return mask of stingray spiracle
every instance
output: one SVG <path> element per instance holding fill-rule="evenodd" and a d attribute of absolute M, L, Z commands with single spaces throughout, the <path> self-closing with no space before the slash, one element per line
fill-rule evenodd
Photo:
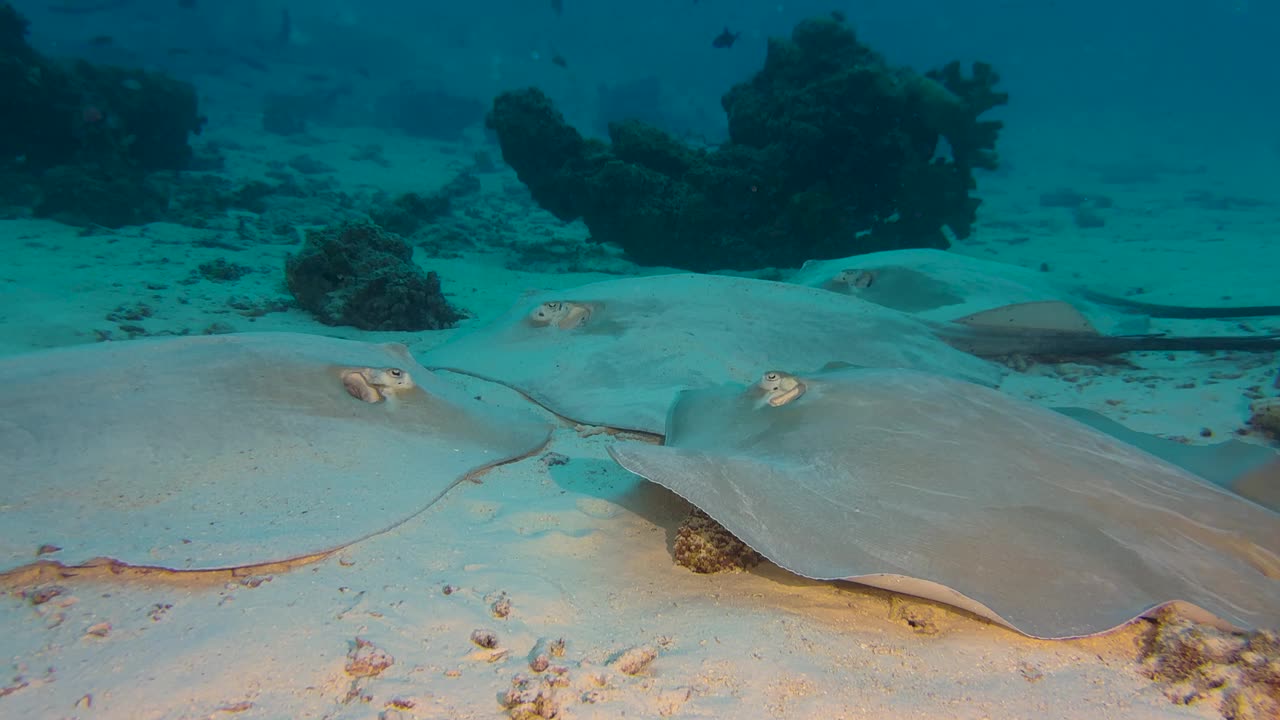
<path fill-rule="evenodd" d="M 531 312 L 528 318 L 529 323 L 536 327 L 545 327 L 553 324 L 561 329 L 570 329 L 580 326 L 588 321 L 592 313 L 591 307 L 587 304 L 568 301 L 550 301 L 541 304 Z"/>
<path fill-rule="evenodd" d="M 790 403 L 804 394 L 806 387 L 800 380 L 791 374 L 779 371 L 767 371 L 756 385 L 763 392 L 764 398 L 770 406 L 777 407 Z"/>
<path fill-rule="evenodd" d="M 409 373 L 402 369 L 393 367 L 379 368 L 366 368 L 346 369 L 342 374 L 343 385 L 350 395 L 367 403 L 377 403 L 385 401 L 388 397 L 413 388 L 415 385 Z"/>

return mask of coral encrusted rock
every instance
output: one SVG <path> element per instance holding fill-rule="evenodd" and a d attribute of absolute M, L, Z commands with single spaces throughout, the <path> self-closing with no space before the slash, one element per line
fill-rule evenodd
<path fill-rule="evenodd" d="M 425 272 L 412 262 L 412 248 L 400 237 L 369 223 L 348 223 L 340 226 L 308 231 L 303 249 L 286 260 L 286 277 L 289 289 L 301 307 L 327 325 L 347 325 L 366 330 L 393 331 L 435 330 L 450 327 L 463 316 L 449 304 L 442 293 L 439 278 L 435 272 Z"/>
<path fill-rule="evenodd" d="M 505 159 L 541 206 L 565 222 L 582 218 L 596 242 L 617 244 L 638 264 L 672 266 L 697 271 L 800 266 L 804 261 L 910 247 L 946 248 L 950 242 L 944 228 L 960 239 L 970 234 L 980 200 L 970 195 L 976 186 L 973 170 L 996 167 L 995 143 L 1002 123 L 978 118 L 1008 98 L 994 89 L 999 79 L 991 66 L 977 62 L 966 76 L 957 62 L 924 74 L 891 65 L 864 44 L 838 16 L 800 22 L 789 39 L 771 39 L 764 67 L 751 79 L 732 88 L 721 99 L 729 122 L 729 141 L 713 151 L 687 145 L 661 130 L 634 120 L 609 124 L 610 144 L 585 138 L 568 123 L 546 95 L 534 88 L 503 93 L 496 98 L 486 123 L 496 132 Z"/>
<path fill-rule="evenodd" d="M 746 570 L 758 565 L 763 557 L 744 543 L 700 509 L 694 508 L 678 530 L 674 545 L 674 557 L 677 564 L 694 572 L 705 574 Z"/>

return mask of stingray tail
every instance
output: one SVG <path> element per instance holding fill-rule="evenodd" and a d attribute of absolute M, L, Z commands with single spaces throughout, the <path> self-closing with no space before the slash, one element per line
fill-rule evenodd
<path fill-rule="evenodd" d="M 1088 339 L 1104 354 L 1140 351 L 1215 351 L 1270 352 L 1280 351 L 1280 335 L 1275 334 L 1248 336 L 1171 336 L 1160 334 L 1120 336 L 1096 336 Z M 1084 342 L 1084 347 L 1091 347 L 1091 342 Z"/>
<path fill-rule="evenodd" d="M 983 357 L 1000 357 L 1012 355 L 1067 357 L 1101 357 L 1139 351 L 1215 351 L 1270 352 L 1280 351 L 1280 334 L 1245 336 L 1172 336 L 1160 334 L 1112 336 L 1071 332 L 1051 332 L 989 328 L 965 328 L 950 329 L 938 334 L 944 341 L 960 350 Z"/>
<path fill-rule="evenodd" d="M 1083 297 L 1100 304 L 1107 305 L 1129 312 L 1143 314 L 1150 317 L 1176 319 L 1218 319 L 1280 316 L 1280 305 L 1243 306 L 1229 307 L 1198 307 L 1156 304 L 1140 302 L 1086 290 L 1082 290 Z"/>

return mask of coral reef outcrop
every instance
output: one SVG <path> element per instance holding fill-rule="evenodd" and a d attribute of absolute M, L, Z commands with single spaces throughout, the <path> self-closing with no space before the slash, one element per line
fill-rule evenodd
<path fill-rule="evenodd" d="M 28 22 L 8 3 L 0 3 L 0 96 L 5 97 L 5 111 L 0 114 L 0 169 L 7 185 L 35 177 L 44 198 L 34 207 L 37 215 L 82 217 L 85 222 L 114 226 L 136 222 L 136 213 L 122 212 L 121 207 L 153 207 L 159 200 L 144 181 L 148 172 L 186 169 L 193 156 L 188 137 L 201 131 L 205 120 L 198 112 L 194 87 L 160 73 L 98 65 L 82 61 L 61 62 L 44 57 L 26 42 Z M 76 205 L 84 197 L 84 207 Z"/>
<path fill-rule="evenodd" d="M 338 226 L 308 231 L 303 249 L 286 260 L 286 278 L 289 289 L 300 306 L 327 325 L 346 325 L 365 330 L 390 331 L 413 331 L 443 329 L 451 326 L 463 316 L 449 304 L 442 293 L 439 278 L 435 272 L 425 272 L 412 262 L 412 248 L 400 237 L 370 223 L 348 223 Z"/>
<path fill-rule="evenodd" d="M 967 77 L 956 62 L 926 74 L 892 66 L 861 42 L 839 16 L 800 22 L 789 39 L 771 39 L 764 67 L 749 81 L 735 86 L 721 99 L 729 121 L 730 141 L 712 151 L 687 146 L 662 131 L 634 120 L 609 124 L 610 143 L 587 139 L 567 123 L 546 95 L 535 88 L 506 92 L 496 98 L 486 122 L 497 133 L 504 156 L 540 205 L 564 221 L 583 219 L 597 242 L 616 243 L 639 264 L 673 266 L 699 271 L 800 265 L 804 260 L 910 247 L 948 247 L 944 226 L 959 238 L 970 234 L 980 201 L 969 194 L 976 188 L 973 169 L 996 167 L 995 143 L 1002 124 L 978 118 L 1008 98 L 994 89 L 999 78 L 989 65 L 977 63 Z"/>

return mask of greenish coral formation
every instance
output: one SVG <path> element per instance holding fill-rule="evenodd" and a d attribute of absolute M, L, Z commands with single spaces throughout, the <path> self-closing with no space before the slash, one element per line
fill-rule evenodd
<path fill-rule="evenodd" d="M 66 62 L 45 58 L 26 42 L 27 22 L 9 3 L 0 3 L 0 94 L 5 100 L 5 110 L 0 115 L 0 176 L 0 191 L 11 194 L 11 187 L 34 183 L 42 195 L 35 214 L 67 220 L 114 226 L 146 221 L 155 213 L 127 208 L 164 209 L 164 194 L 145 182 L 147 172 L 185 169 L 193 158 L 188 136 L 201 131 L 205 120 L 198 112 L 194 87 L 159 73 L 98 65 L 82 61 Z"/>
<path fill-rule="evenodd" d="M 967 77 L 956 62 L 924 75 L 891 65 L 861 42 L 840 18 L 809 19 L 797 25 L 790 39 L 771 39 L 764 68 L 721 98 L 729 123 L 730 142 L 712 151 L 686 146 L 663 131 L 633 120 L 609 124 L 610 144 L 587 139 L 570 126 L 542 92 L 533 88 L 505 93 L 496 98 L 487 123 L 497 134 L 505 157 L 540 205 L 565 221 L 583 218 L 595 241 L 618 244 L 639 264 L 674 266 L 699 271 L 799 265 L 806 260 L 909 247 L 947 247 L 944 225 L 960 238 L 970 234 L 980 201 L 969 194 L 976 186 L 972 170 L 996 167 L 995 143 L 1002 124 L 978 118 L 1008 98 L 994 89 L 999 78 L 989 65 L 978 63 Z"/>
<path fill-rule="evenodd" d="M 416 331 L 448 328 L 463 317 L 444 297 L 436 272 L 425 272 L 413 262 L 411 246 L 398 236 L 369 223 L 347 223 L 342 225 L 308 231 L 305 245 L 300 252 L 287 258 L 285 269 L 288 287 L 300 306 L 326 325 L 345 325 L 373 331 Z"/>

